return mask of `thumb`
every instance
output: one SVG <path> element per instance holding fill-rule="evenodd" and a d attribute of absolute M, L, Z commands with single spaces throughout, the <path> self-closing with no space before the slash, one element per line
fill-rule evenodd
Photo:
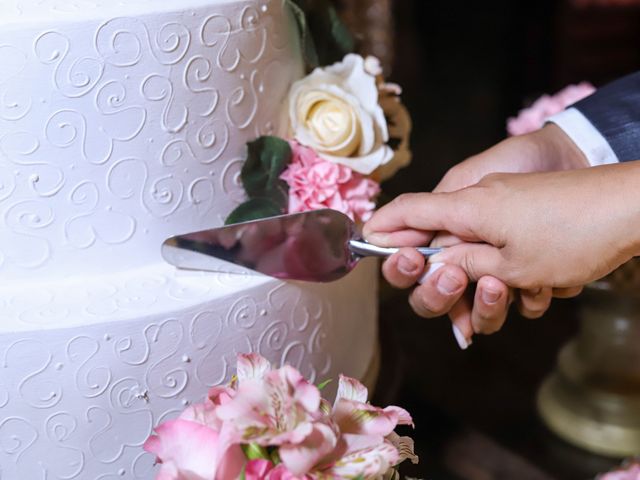
<path fill-rule="evenodd" d="M 474 282 L 478 281 L 481 277 L 489 275 L 500 279 L 504 278 L 505 266 L 505 260 L 500 249 L 488 244 L 478 243 L 463 243 L 449 247 L 445 247 L 443 251 L 430 257 L 429 263 L 442 263 L 456 265 L 462 268 L 466 273 L 470 280 Z"/>

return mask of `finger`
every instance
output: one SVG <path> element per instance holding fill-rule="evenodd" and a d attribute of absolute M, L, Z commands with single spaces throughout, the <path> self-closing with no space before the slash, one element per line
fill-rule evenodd
<path fill-rule="evenodd" d="M 387 259 L 382 266 L 382 271 L 385 278 L 392 286 L 402 289 L 408 288 L 416 284 L 419 278 L 422 276 L 425 269 L 425 257 L 413 248 L 401 248 L 398 252 Z"/>
<path fill-rule="evenodd" d="M 416 247 L 429 245 L 433 237 L 434 233 L 430 231 L 405 229 L 396 231 L 391 234 L 373 234 L 368 237 L 363 234 L 364 238 L 371 244 L 382 247 L 395 247 L 399 246 L 412 247 Z"/>
<path fill-rule="evenodd" d="M 518 309 L 524 318 L 535 319 L 543 316 L 550 306 L 552 298 L 552 289 L 548 287 L 532 290 L 521 290 L 520 293 L 518 303 Z"/>
<path fill-rule="evenodd" d="M 489 276 L 483 276 L 478 281 L 473 306 L 471 320 L 474 332 L 482 334 L 491 334 L 496 332 L 501 329 L 506 320 L 509 306 L 509 289 L 505 284 L 496 278 Z"/>
<path fill-rule="evenodd" d="M 413 290 L 409 298 L 409 303 L 418 315 L 425 318 L 433 318 L 446 314 L 460 298 L 464 292 L 468 283 L 467 277 L 459 267 L 446 265 L 439 266 L 435 265 L 430 268 L 431 272 L 435 266 L 436 268 L 435 273 L 428 272 L 421 280 L 421 284 Z"/>
<path fill-rule="evenodd" d="M 583 290 L 583 285 L 578 287 L 560 288 L 554 288 L 552 292 L 553 297 L 562 299 L 571 298 L 578 296 Z"/>
<path fill-rule="evenodd" d="M 507 266 L 500 249 L 488 244 L 474 243 L 465 243 L 449 247 L 431 257 L 430 261 L 434 263 L 443 263 L 451 265 L 458 265 L 464 270 L 470 281 L 476 282 L 481 278 L 485 276 L 490 276 L 504 279 Z"/>
<path fill-rule="evenodd" d="M 385 246 L 403 245 L 410 246 L 422 245 L 431 240 L 433 236 L 432 232 L 444 230 L 451 231 L 451 226 L 459 220 L 461 214 L 457 214 L 458 193 L 443 193 L 437 194 L 423 193 L 401 195 L 377 211 L 368 222 L 364 225 L 363 234 L 366 240 L 376 245 Z"/>
<path fill-rule="evenodd" d="M 428 246 L 436 248 L 443 247 L 447 247 L 460 244 L 465 242 L 460 238 L 448 232 L 438 232 Z"/>
<path fill-rule="evenodd" d="M 454 304 L 449 313 L 449 317 L 451 321 L 454 336 L 459 346 L 462 350 L 465 350 L 473 343 L 472 338 L 474 333 L 471 320 L 472 314 L 472 303 L 470 299 L 471 297 L 465 294 L 463 294 L 461 298 Z"/>

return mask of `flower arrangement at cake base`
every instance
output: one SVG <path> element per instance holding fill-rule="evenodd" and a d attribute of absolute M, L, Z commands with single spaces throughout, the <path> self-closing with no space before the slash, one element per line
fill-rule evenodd
<path fill-rule="evenodd" d="M 375 479 L 398 479 L 397 466 L 407 459 L 417 464 L 412 438 L 400 436 L 394 432 L 397 425 L 413 425 L 411 417 L 404 409 L 394 406 L 379 408 L 367 403 L 368 390 L 358 381 L 344 376 L 340 377 L 336 399 L 332 405 L 320 396 L 324 385 L 316 386 L 310 383 L 294 368 L 286 365 L 278 369 L 272 369 L 268 361 L 256 354 L 240 354 L 237 363 L 237 374 L 229 386 L 212 387 L 205 402 L 190 406 L 176 419 L 161 423 L 144 445 L 145 450 L 154 454 L 161 466 L 156 480 L 229 480 L 233 479 L 256 480 Z"/>

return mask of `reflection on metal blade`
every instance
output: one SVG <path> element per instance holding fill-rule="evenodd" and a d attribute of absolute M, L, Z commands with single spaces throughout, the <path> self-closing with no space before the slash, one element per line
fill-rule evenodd
<path fill-rule="evenodd" d="M 319 282 L 328 282 L 341 278 L 354 268 L 358 257 L 350 252 L 349 243 L 354 234 L 354 224 L 348 217 L 334 210 L 319 210 L 258 220 L 174 237 L 166 241 L 162 248 L 162 254 L 166 261 L 181 268 L 222 272 L 232 272 L 235 267 L 238 274 L 249 269 L 278 278 Z"/>

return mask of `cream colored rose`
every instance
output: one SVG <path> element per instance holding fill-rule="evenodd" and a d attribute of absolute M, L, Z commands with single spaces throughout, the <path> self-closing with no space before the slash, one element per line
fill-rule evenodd
<path fill-rule="evenodd" d="M 319 68 L 292 86 L 289 102 L 289 114 L 293 136 L 299 143 L 312 148 L 325 159 L 345 165 L 360 173 L 368 175 L 392 160 L 393 152 L 387 145 L 389 134 L 384 112 L 379 104 L 379 95 L 375 77 L 365 70 L 364 60 L 360 55 L 349 54 L 340 62 L 325 68 Z"/>

